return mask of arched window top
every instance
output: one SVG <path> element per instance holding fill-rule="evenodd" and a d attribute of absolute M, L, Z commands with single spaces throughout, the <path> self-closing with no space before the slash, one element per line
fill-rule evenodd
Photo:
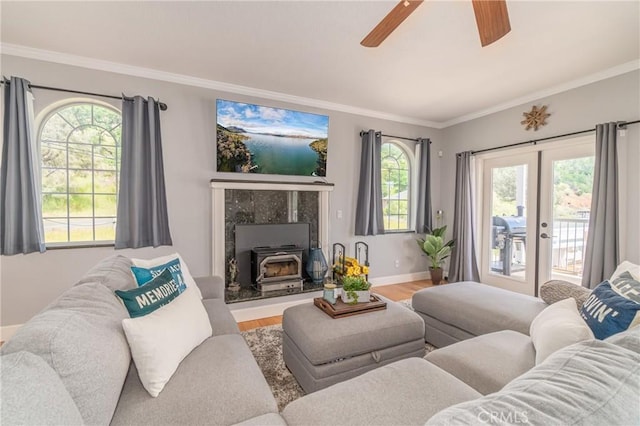
<path fill-rule="evenodd" d="M 410 216 L 411 206 L 411 156 L 402 144 L 392 141 L 385 141 L 381 147 L 381 179 L 382 189 L 384 225 L 385 231 L 405 231 L 410 229 L 411 220 Z"/>
<path fill-rule="evenodd" d="M 118 177 L 120 165 L 121 115 L 114 107 L 92 101 L 74 101 L 53 107 L 44 117 L 39 128 L 38 136 L 41 148 L 42 184 L 42 208 L 46 243 L 60 243 L 110 241 L 115 240 L 115 226 Z"/>

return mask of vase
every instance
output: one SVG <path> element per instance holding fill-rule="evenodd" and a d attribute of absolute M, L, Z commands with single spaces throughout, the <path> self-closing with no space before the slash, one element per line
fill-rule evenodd
<path fill-rule="evenodd" d="M 437 268 L 430 267 L 429 270 L 430 270 L 430 274 L 431 280 L 434 285 L 439 285 L 442 280 L 442 276 L 443 272 L 442 268 L 439 267 Z"/>
<path fill-rule="evenodd" d="M 327 271 L 328 271 L 328 266 L 324 255 L 321 248 L 311 248 L 308 257 L 306 266 L 306 270 L 308 274 L 312 280 L 314 284 L 322 284 Z"/>
<path fill-rule="evenodd" d="M 341 298 L 344 303 L 353 303 L 353 299 L 351 297 L 350 298 L 348 293 L 355 293 L 357 297 L 356 302 L 357 303 L 365 303 L 370 301 L 370 290 L 362 291 L 347 292 L 342 287 L 341 292 Z"/>

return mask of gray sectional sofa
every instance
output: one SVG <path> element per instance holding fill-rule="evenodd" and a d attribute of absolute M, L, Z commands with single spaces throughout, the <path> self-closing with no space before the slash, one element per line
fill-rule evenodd
<path fill-rule="evenodd" d="M 269 419 L 270 413 L 279 420 L 277 404 L 257 364 L 239 331 L 236 323 L 224 301 L 222 280 L 217 278 L 195 279 L 203 296 L 203 303 L 210 318 L 213 334 L 185 358 L 158 398 L 151 398 L 139 380 L 121 324 L 122 319 L 128 317 L 128 313 L 113 292 L 117 289 L 128 289 L 137 286 L 130 271 L 131 261 L 124 256 L 113 256 L 96 265 L 82 279 L 44 310 L 29 321 L 2 347 L 2 390 L 1 421 L 3 425 L 24 424 L 29 425 L 52 424 L 130 425 L 195 424 L 232 424 L 255 418 Z"/>
<path fill-rule="evenodd" d="M 2 424 L 97 424 L 152 424 L 156 425 L 200 424 L 260 426 L 281 425 L 401 425 L 535 424 L 623 425 L 640 423 L 640 326 L 602 341 L 592 340 L 565 347 L 535 367 L 535 349 L 526 333 L 503 329 L 471 337 L 432 352 L 425 358 L 411 358 L 389 364 L 293 401 L 280 413 L 268 386 L 222 298 L 223 282 L 216 278 L 197 280 L 214 333 L 184 359 L 158 398 L 151 398 L 141 385 L 120 322 L 129 315 L 112 292 L 117 289 L 132 288 L 135 284 L 129 271 L 131 260 L 121 256 L 112 256 L 94 267 L 79 282 L 26 324 L 1 348 L 1 367 L 2 371 L 0 419 Z M 487 327 L 495 327 L 495 322 L 486 320 Z"/>

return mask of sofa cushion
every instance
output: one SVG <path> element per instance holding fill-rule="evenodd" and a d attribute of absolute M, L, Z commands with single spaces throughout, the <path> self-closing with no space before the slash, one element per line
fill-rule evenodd
<path fill-rule="evenodd" d="M 623 272 L 629 272 L 634 279 L 640 280 L 640 265 L 635 264 L 629 261 L 623 261 L 616 269 L 609 280 L 611 282 L 620 276 Z"/>
<path fill-rule="evenodd" d="M 308 395 L 289 404 L 282 413 L 288 425 L 397 425 L 422 424 L 437 412 L 454 404 L 480 397 L 479 393 L 450 374 L 421 358 L 409 358 L 376 369 L 354 378 Z"/>
<path fill-rule="evenodd" d="M 550 305 L 537 316 L 533 321 L 530 328 L 531 339 L 536 351 L 536 364 L 540 364 L 543 361 L 550 355 L 558 350 L 575 343 L 595 338 L 592 331 L 582 318 L 576 307 L 575 299 L 569 298 Z"/>
<path fill-rule="evenodd" d="M 591 340 L 573 345 L 555 353 L 544 362 L 510 383 L 499 392 L 451 407 L 439 413 L 429 420 L 426 425 L 463 425 L 483 423 L 487 424 L 584 425 L 628 425 L 640 423 L 640 355 L 614 344 L 597 340 Z"/>
<path fill-rule="evenodd" d="M 279 414 L 273 413 L 269 413 L 264 415 L 253 418 L 236 424 L 235 426 L 287 426 L 287 424 L 283 418 Z"/>
<path fill-rule="evenodd" d="M 166 269 L 143 286 L 124 291 L 116 289 L 115 293 L 123 302 L 131 318 L 137 318 L 151 313 L 174 300 L 180 293 L 179 287 L 176 282 L 174 276 Z"/>
<path fill-rule="evenodd" d="M 28 352 L 22 351 L 5 355 L 0 358 L 0 423 L 4 425 L 83 425 L 83 420 L 75 404 L 58 376 L 48 364 L 41 358 Z"/>
<path fill-rule="evenodd" d="M 177 277 L 182 276 L 179 280 L 184 279 L 184 284 L 188 287 L 193 287 L 201 300 L 203 297 L 200 290 L 190 272 L 186 263 L 178 253 L 174 253 L 169 255 L 159 257 L 151 259 L 137 259 L 135 258 L 131 259 L 133 266 L 150 269 L 154 269 L 158 267 L 164 268 L 168 263 L 172 263 L 176 258 L 179 260 L 180 272 L 173 272 Z"/>
<path fill-rule="evenodd" d="M 484 395 L 498 391 L 515 378 L 528 371 L 535 365 L 535 350 L 530 338 L 522 333 L 510 330 L 505 330 L 476 337 L 433 351 L 427 355 L 426 360 L 448 372 Z"/>
<path fill-rule="evenodd" d="M 476 336 L 492 332 L 504 330 L 514 330 L 528 335 L 530 323 L 547 305 L 540 299 L 518 293 L 473 282 L 458 282 L 424 289 L 415 293 L 412 299 L 413 308 L 445 323 L 461 329 Z"/>
<path fill-rule="evenodd" d="M 141 286 L 153 280 L 153 278 L 161 274 L 163 271 L 168 270 L 172 275 L 181 293 L 186 289 L 186 285 L 182 271 L 180 262 L 180 258 L 176 257 L 165 263 L 148 267 L 135 266 L 135 258 L 134 261 L 134 266 L 130 267 L 138 285 Z"/>
<path fill-rule="evenodd" d="M 112 290 L 125 290 L 137 287 L 136 283 L 130 268 L 132 264 L 130 259 L 121 255 L 113 255 L 102 260 L 89 270 L 75 285 L 79 285 L 87 283 L 99 283 Z"/>
<path fill-rule="evenodd" d="M 208 317 L 199 297 L 192 288 L 188 288 L 170 303 L 145 316 L 134 318 L 124 319 L 122 323 L 141 382 L 151 396 L 157 397 L 171 378 L 182 360 L 195 348 L 212 335 L 212 328 Z"/>
<path fill-rule="evenodd" d="M 589 296 L 591 292 L 589 289 L 573 283 L 562 280 L 552 280 L 546 282 L 540 286 L 539 293 L 541 299 L 545 302 L 550 305 L 568 298 L 575 298 L 577 307 L 581 308 L 584 302 Z"/>
<path fill-rule="evenodd" d="M 7 354 L 22 351 L 32 352 L 45 360 L 58 375 L 77 406 L 86 424 L 108 424 L 115 409 L 122 386 L 128 370 L 131 359 L 128 345 L 121 324 L 122 319 L 129 317 L 127 311 L 111 290 L 99 283 L 85 283 L 71 288 L 64 293 L 45 310 L 23 325 L 9 341 L 3 345 L 1 352 Z"/>
<path fill-rule="evenodd" d="M 595 288 L 583 306 L 580 313 L 582 317 L 587 323 L 593 332 L 596 338 L 603 339 L 640 324 L 640 303 L 621 295 L 613 289 L 608 281 L 604 281 Z"/>
<path fill-rule="evenodd" d="M 123 388 L 120 400 L 110 425 L 134 424 L 139 425 L 189 425 L 209 423 L 220 424 L 232 424 L 265 414 L 278 412 L 277 405 L 267 383 L 250 351 L 241 335 L 229 334 L 210 338 L 206 340 L 186 357 L 178 367 L 174 375 L 157 398 L 152 398 L 141 384 L 134 364 L 132 364 Z"/>

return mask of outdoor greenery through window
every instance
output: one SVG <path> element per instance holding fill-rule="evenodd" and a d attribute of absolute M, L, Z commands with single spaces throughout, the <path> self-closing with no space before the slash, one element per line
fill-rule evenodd
<path fill-rule="evenodd" d="M 65 105 L 53 111 L 44 119 L 40 128 L 39 137 L 42 159 L 42 210 L 46 243 L 106 242 L 115 240 L 116 205 L 120 161 L 121 113 L 114 108 L 95 103 L 74 103 Z"/>
<path fill-rule="evenodd" d="M 386 142 L 382 144 L 381 153 L 381 171 L 382 193 L 384 224 L 385 231 L 404 231 L 409 229 L 410 183 L 410 163 L 409 158 L 404 149 L 397 144 L 392 142 Z"/>

